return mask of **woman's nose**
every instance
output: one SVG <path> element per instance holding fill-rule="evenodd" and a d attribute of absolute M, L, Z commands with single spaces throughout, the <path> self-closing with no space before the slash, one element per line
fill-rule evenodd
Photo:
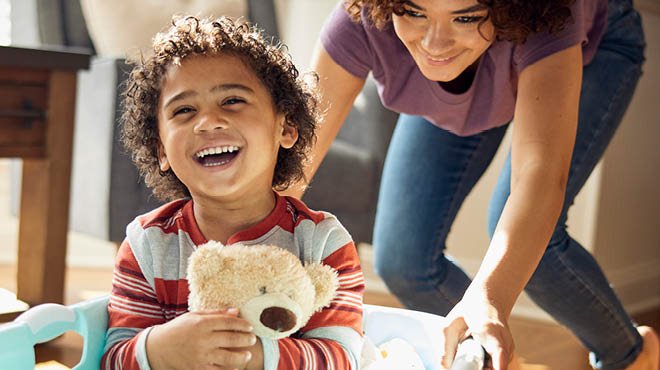
<path fill-rule="evenodd" d="M 435 22 L 428 27 L 424 36 L 421 42 L 423 49 L 431 56 L 441 56 L 450 49 L 454 45 L 455 41 L 451 31 L 450 27 L 446 27 L 439 22 Z"/>
<path fill-rule="evenodd" d="M 200 114 L 199 118 L 194 127 L 195 133 L 200 133 L 214 130 L 219 129 L 223 129 L 228 127 L 228 123 L 225 119 L 215 112 L 206 112 L 208 113 Z"/>

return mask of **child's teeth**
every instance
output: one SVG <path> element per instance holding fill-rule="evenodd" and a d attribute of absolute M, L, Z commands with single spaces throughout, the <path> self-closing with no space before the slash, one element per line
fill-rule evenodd
<path fill-rule="evenodd" d="M 197 157 L 202 158 L 208 155 L 225 153 L 229 152 L 229 153 L 240 150 L 237 146 L 224 146 L 222 147 L 210 148 L 200 151 L 197 155 Z"/>

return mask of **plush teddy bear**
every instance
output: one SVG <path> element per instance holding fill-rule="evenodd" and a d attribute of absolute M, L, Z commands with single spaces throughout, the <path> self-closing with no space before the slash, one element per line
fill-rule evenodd
<path fill-rule="evenodd" d="M 225 246 L 218 242 L 211 241 L 197 248 L 189 258 L 187 273 L 190 291 L 188 301 L 190 311 L 215 310 L 230 308 L 238 308 L 241 316 L 252 324 L 255 334 L 266 338 L 277 339 L 290 335 L 305 325 L 313 313 L 328 305 L 335 296 L 338 285 L 337 272 L 329 266 L 318 263 L 310 263 L 303 266 L 300 260 L 290 252 L 277 246 L 259 245 L 251 245 L 247 246 L 238 244 Z"/>

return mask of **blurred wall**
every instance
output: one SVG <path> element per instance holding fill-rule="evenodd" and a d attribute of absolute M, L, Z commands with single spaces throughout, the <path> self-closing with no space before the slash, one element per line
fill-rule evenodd
<path fill-rule="evenodd" d="M 36 2 L 32 1 L 16 0 L 10 0 L 10 10 L 12 14 L 11 31 L 11 44 L 19 46 L 39 46 L 39 39 L 38 30 L 34 27 L 37 17 Z"/>

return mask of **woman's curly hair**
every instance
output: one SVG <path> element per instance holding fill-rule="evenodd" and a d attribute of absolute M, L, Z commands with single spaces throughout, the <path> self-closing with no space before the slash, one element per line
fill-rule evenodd
<path fill-rule="evenodd" d="M 563 29 L 572 19 L 570 7 L 575 0 L 476 0 L 487 10 L 488 14 L 480 23 L 480 27 L 484 22 L 490 20 L 494 27 L 497 40 L 510 41 L 519 44 L 524 43 L 531 34 L 543 32 L 557 33 Z M 344 5 L 346 10 L 354 21 L 359 22 L 362 10 L 366 9 L 367 18 L 380 29 L 391 20 L 392 14 L 404 15 L 403 6 L 406 0 L 347 0 Z"/>
<path fill-rule="evenodd" d="M 280 148 L 272 184 L 274 189 L 283 190 L 292 184 L 305 178 L 303 170 L 308 153 L 316 138 L 315 130 L 318 119 L 318 95 L 315 87 L 318 77 L 314 74 L 300 75 L 283 45 L 265 37 L 261 30 L 245 22 L 232 20 L 224 17 L 214 20 L 188 16 L 174 18 L 170 29 L 155 36 L 153 46 L 154 55 L 134 65 L 127 82 L 124 94 L 121 135 L 124 146 L 130 153 L 140 173 L 157 198 L 164 201 L 190 196 L 189 191 L 170 169 L 165 172 L 160 170 L 158 156 L 159 138 L 157 112 L 163 80 L 168 66 L 180 63 L 182 59 L 190 55 L 217 55 L 223 53 L 238 56 L 251 68 L 270 94 L 277 110 L 285 115 L 286 123 L 296 128 L 298 132 L 298 139 L 291 149 Z M 314 80 L 308 81 L 307 76 L 312 76 Z"/>

